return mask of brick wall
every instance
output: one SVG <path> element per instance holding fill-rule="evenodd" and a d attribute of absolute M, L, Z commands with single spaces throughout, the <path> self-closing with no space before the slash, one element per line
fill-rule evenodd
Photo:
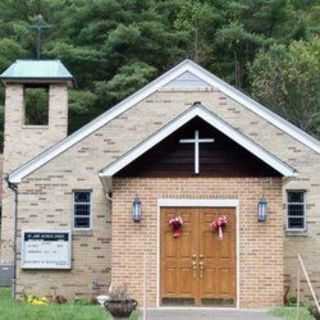
<path fill-rule="evenodd" d="M 49 175 L 44 181 L 30 178 L 28 182 L 19 186 L 18 227 L 17 243 L 18 247 L 17 262 L 17 293 L 19 297 L 24 294 L 49 295 L 58 294 L 70 299 L 77 297 L 92 297 L 106 292 L 110 282 L 111 250 L 111 226 L 110 203 L 106 198 L 99 179 L 95 174 L 80 176 L 83 171 L 79 167 L 78 176 L 72 176 L 69 172 L 59 175 Z M 67 271 L 59 270 L 44 270 L 38 271 L 21 269 L 21 231 L 27 229 L 72 230 L 73 222 L 73 193 L 75 189 L 92 190 L 92 230 L 73 230 L 72 234 L 72 269 Z"/>
<path fill-rule="evenodd" d="M 49 92 L 49 120 L 48 125 L 24 125 L 24 86 L 21 84 L 9 84 L 6 86 L 4 141 L 3 166 L 3 171 L 2 176 L 6 177 L 10 172 L 29 160 L 40 152 L 61 140 L 67 135 L 68 121 L 68 91 L 67 84 L 60 84 L 50 85 Z M 13 193 L 7 186 L 7 182 L 3 178 L 2 185 L 2 194 L 3 192 L 2 202 L 3 214 L 1 228 L 1 251 L 0 262 L 8 264 L 13 264 L 13 252 L 12 248 L 13 238 L 13 204 L 14 200 Z"/>
<path fill-rule="evenodd" d="M 320 275 L 319 271 L 320 257 L 318 250 L 319 246 L 320 220 L 320 156 L 271 124 L 224 95 L 218 90 L 213 89 L 201 92 L 158 91 L 78 143 L 25 178 L 19 186 L 19 229 L 29 228 L 63 228 L 70 227 L 72 216 L 70 191 L 79 188 L 91 188 L 101 195 L 93 200 L 97 224 L 104 218 L 97 218 L 102 214 L 110 223 L 110 212 L 98 175 L 99 171 L 167 123 L 174 117 L 191 106 L 194 101 L 200 101 L 207 107 L 244 134 L 298 170 L 299 177 L 283 181 L 283 194 L 282 203 L 285 203 L 285 189 L 290 188 L 305 189 L 307 193 L 308 209 L 307 213 L 308 229 L 306 233 L 285 237 L 285 273 L 293 293 L 295 282 L 295 264 L 297 252 L 303 253 L 307 267 L 310 271 L 318 293 L 320 292 Z M 104 237 L 111 240 L 111 227 L 109 222 L 105 226 L 101 225 L 100 231 L 95 232 L 98 225 L 94 225 L 94 234 L 88 247 L 82 246 L 80 251 L 74 251 L 74 257 L 78 267 L 73 272 L 24 272 L 19 274 L 18 283 L 20 292 L 25 287 L 28 292 L 38 291 L 48 292 L 52 283 L 61 287 L 66 283 L 71 285 L 67 287 L 70 295 L 79 291 L 76 286 L 80 280 L 83 290 L 89 287 L 87 274 L 96 275 L 106 283 L 109 278 L 104 271 L 100 273 L 98 267 L 91 268 L 91 264 L 98 266 L 103 264 L 110 269 L 110 243 L 100 247 L 104 252 L 105 260 L 98 261 L 98 253 L 89 259 L 83 259 L 95 246 L 95 242 Z M 11 252 L 13 200 L 11 194 L 4 201 L 4 218 L 3 231 L 7 252 Z M 87 241 L 86 235 L 79 235 L 74 246 Z M 7 158 L 8 168 L 16 167 L 14 158 Z M 18 99 L 14 90 L 21 90 L 12 88 L 12 99 Z M 38 278 L 53 279 L 39 284 Z M 7 261 L 7 254 L 1 254 L 1 261 Z M 11 148 L 20 147 L 19 138 Z M 38 136 L 29 142 L 37 143 Z M 46 196 L 41 198 L 42 189 Z M 281 211 L 285 215 L 284 204 Z M 16 150 L 18 156 L 20 150 Z"/>
<path fill-rule="evenodd" d="M 258 308 L 269 307 L 282 304 L 283 300 L 283 269 L 284 265 L 283 252 L 283 223 L 281 189 L 281 178 L 186 178 L 173 179 L 165 178 L 115 178 L 113 182 L 113 197 L 112 208 L 113 212 L 112 231 L 112 283 L 114 287 L 126 284 L 130 292 L 141 304 L 143 300 L 143 253 L 147 254 L 147 307 L 155 307 L 157 296 L 157 274 L 158 266 L 157 255 L 158 213 L 157 200 L 163 198 L 180 198 L 197 199 L 228 198 L 239 199 L 240 245 L 240 308 Z M 257 203 L 263 194 L 268 200 L 270 212 L 266 223 L 257 223 Z M 131 216 L 131 206 L 136 193 L 142 202 L 143 221 L 137 224 L 133 222 Z"/>

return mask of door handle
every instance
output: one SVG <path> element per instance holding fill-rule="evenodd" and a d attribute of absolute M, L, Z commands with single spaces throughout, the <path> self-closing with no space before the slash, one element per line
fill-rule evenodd
<path fill-rule="evenodd" d="M 197 260 L 197 255 L 193 254 L 195 255 L 192 255 L 192 266 L 193 278 L 196 279 L 197 277 L 197 271 L 198 267 Z"/>
<path fill-rule="evenodd" d="M 203 279 L 204 275 L 204 262 L 202 261 L 199 262 L 200 275 L 200 279 Z"/>

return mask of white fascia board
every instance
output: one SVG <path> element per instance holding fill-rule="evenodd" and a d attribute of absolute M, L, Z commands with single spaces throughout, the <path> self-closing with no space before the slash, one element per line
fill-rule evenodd
<path fill-rule="evenodd" d="M 191 72 L 202 80 L 206 82 L 210 85 L 220 90 L 225 94 L 242 105 L 293 137 L 313 150 L 320 153 L 320 145 L 319 141 L 255 101 L 195 63 L 187 59 L 182 62 L 139 90 L 87 124 L 69 136 L 41 153 L 12 172 L 9 176 L 9 181 L 13 183 L 20 183 L 22 178 L 39 168 L 83 139 L 138 103 L 176 78 L 186 72 Z"/>
<path fill-rule="evenodd" d="M 101 171 L 100 176 L 104 176 L 111 177 L 136 159 L 150 149 L 188 122 L 197 116 L 205 121 L 253 154 L 267 164 L 286 177 L 296 176 L 295 170 L 246 137 L 209 111 L 202 106 L 196 105 L 187 111 L 179 116 L 142 143 L 135 147 Z"/>
<path fill-rule="evenodd" d="M 158 199 L 158 206 L 161 207 L 238 207 L 239 205 L 239 200 L 237 199 L 186 199 L 180 198 L 176 199 L 172 198 L 165 198 L 161 199 Z"/>
<path fill-rule="evenodd" d="M 22 178 L 39 168 L 55 157 L 103 126 L 127 110 L 153 93 L 188 70 L 189 60 L 185 60 L 147 85 L 119 103 L 112 108 L 96 118 L 72 134 L 40 154 L 15 170 L 9 175 L 9 181 L 12 183 L 21 183 Z"/>
<path fill-rule="evenodd" d="M 144 153 L 160 142 L 196 116 L 197 116 L 197 109 L 193 107 L 190 111 L 179 116 L 173 121 L 172 121 L 149 138 L 139 145 L 131 150 L 122 157 L 112 163 L 99 174 L 102 176 L 112 176 L 123 168 L 125 167 Z"/>
<path fill-rule="evenodd" d="M 199 111 L 199 116 L 204 120 L 220 131 L 261 160 L 266 163 L 284 176 L 287 177 L 296 176 L 296 171 L 291 167 L 275 156 L 270 153 L 260 146 L 223 121 L 219 118 L 210 113 L 210 116 L 205 116 L 210 112 L 205 112 L 203 109 Z"/>
<path fill-rule="evenodd" d="M 259 103 L 240 91 L 214 75 L 200 66 L 191 61 L 190 60 L 189 71 L 191 72 L 201 79 L 201 80 L 205 81 L 225 94 L 234 100 L 248 109 L 266 120 L 276 127 L 280 129 L 314 151 L 320 154 L 320 142 L 315 138 L 272 111 Z"/>

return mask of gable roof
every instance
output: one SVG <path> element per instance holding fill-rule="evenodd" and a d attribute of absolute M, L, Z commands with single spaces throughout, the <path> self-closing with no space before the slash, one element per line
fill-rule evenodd
<path fill-rule="evenodd" d="M 210 111 L 198 102 L 188 109 L 141 143 L 130 150 L 118 159 L 110 164 L 98 174 L 101 177 L 110 177 L 117 173 L 160 142 L 173 133 L 185 124 L 196 117 L 199 117 L 224 134 L 281 174 L 286 177 L 295 176 L 295 170 L 291 167 L 267 151 L 250 139 L 245 136 L 228 124 L 214 113 Z"/>
<path fill-rule="evenodd" d="M 34 80 L 41 81 L 50 80 L 69 81 L 73 81 L 74 79 L 70 72 L 65 67 L 60 60 L 16 60 L 16 62 L 9 66 L 0 76 L 0 77 L 4 82 L 9 81 L 29 81 Z"/>
<path fill-rule="evenodd" d="M 320 153 L 320 142 L 300 129 L 279 116 L 233 87 L 190 60 L 185 60 L 136 92 L 99 116 L 69 136 L 41 153 L 12 172 L 9 176 L 9 181 L 13 183 L 19 183 L 26 176 L 71 147 L 118 116 L 150 95 L 186 72 L 190 72 L 203 81 L 218 89 L 228 96 L 242 105 L 271 123 L 311 149 Z"/>

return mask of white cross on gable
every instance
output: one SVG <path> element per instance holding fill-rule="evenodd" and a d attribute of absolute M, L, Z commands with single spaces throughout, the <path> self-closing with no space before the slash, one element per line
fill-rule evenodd
<path fill-rule="evenodd" d="M 214 141 L 214 139 L 207 138 L 201 139 L 199 137 L 199 130 L 195 130 L 194 139 L 182 139 L 178 142 L 183 143 L 194 143 L 194 168 L 195 174 L 199 174 L 199 147 L 200 143 L 213 143 Z"/>

